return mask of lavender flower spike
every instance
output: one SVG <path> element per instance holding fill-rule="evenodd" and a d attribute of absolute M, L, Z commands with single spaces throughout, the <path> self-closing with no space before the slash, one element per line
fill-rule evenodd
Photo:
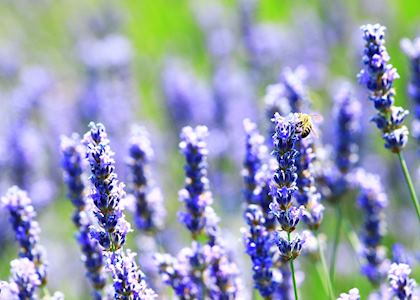
<path fill-rule="evenodd" d="M 407 39 L 403 39 L 401 42 L 401 47 L 408 57 L 410 61 L 411 77 L 410 82 L 408 86 L 408 94 L 413 102 L 413 108 L 414 114 L 412 126 L 412 133 L 418 144 L 420 145 L 420 37 L 417 37 L 415 40 L 411 41 Z"/>
<path fill-rule="evenodd" d="M 62 164 L 64 180 L 68 189 L 68 197 L 76 208 L 73 214 L 73 221 L 78 231 L 76 235 L 76 239 L 80 245 L 82 252 L 82 260 L 87 271 L 86 275 L 95 290 L 93 296 L 94 299 L 101 299 L 101 292 L 106 284 L 106 278 L 103 271 L 104 267 L 104 262 L 102 250 L 97 240 L 90 237 L 89 230 L 91 223 L 88 216 L 85 189 L 85 185 L 82 177 L 84 166 L 84 152 L 77 135 L 74 135 L 70 138 L 63 136 L 61 140 Z"/>
<path fill-rule="evenodd" d="M 335 138 L 336 136 L 335 149 L 335 164 L 339 170 L 343 175 L 348 174 L 355 166 L 359 160 L 357 139 L 359 138 L 361 129 L 360 126 L 361 108 L 361 104 L 354 96 L 351 88 L 349 84 L 345 84 L 340 89 L 335 97 L 334 116 L 336 125 Z"/>
<path fill-rule="evenodd" d="M 152 233 L 162 229 L 163 223 L 166 213 L 164 208 L 162 195 L 159 188 L 155 187 L 151 177 L 148 165 L 153 158 L 154 154 L 148 134 L 144 128 L 139 127 L 135 127 L 129 142 L 129 155 L 127 159 L 127 164 L 130 170 L 130 175 L 129 193 L 135 198 L 135 211 L 134 220 L 137 227 L 145 232 Z"/>
<path fill-rule="evenodd" d="M 275 219 L 270 213 L 269 204 L 270 206 L 271 200 L 269 182 L 270 181 L 267 160 L 268 149 L 264 143 L 264 137 L 258 133 L 256 124 L 247 119 L 246 118 L 243 122 L 244 129 L 246 134 L 246 151 L 244 163 L 243 162 L 244 167 L 242 171 L 242 175 L 245 183 L 244 195 L 248 204 L 258 204 L 261 208 L 263 212 L 265 220 L 265 226 L 270 229 L 274 229 Z"/>
<path fill-rule="evenodd" d="M 256 205 L 248 205 L 248 207 L 244 215 L 249 228 L 245 229 L 241 229 L 244 235 L 244 242 L 246 249 L 246 253 L 250 256 L 252 263 L 254 286 L 260 293 L 263 298 L 270 299 L 274 293 L 278 283 L 274 280 L 271 268 L 273 264 L 272 257 L 273 256 L 272 249 L 273 242 L 271 236 L 265 226 L 265 220 L 261 209 Z"/>
<path fill-rule="evenodd" d="M 401 107 L 394 106 L 394 101 L 395 91 L 393 87 L 393 83 L 395 79 L 399 78 L 397 71 L 392 65 L 388 64 L 390 58 L 385 46 L 385 27 L 378 24 L 373 25 L 369 24 L 361 27 L 365 44 L 364 55 L 362 60 L 364 67 L 358 75 L 359 82 L 367 88 L 370 92 L 369 99 L 374 102 L 375 109 L 379 112 L 371 119 L 382 132 L 382 136 L 385 142 L 385 147 L 398 154 L 406 144 L 409 133 L 407 127 L 403 123 L 409 112 Z"/>
<path fill-rule="evenodd" d="M 7 287 L 11 295 L 16 299 L 29 299 L 27 300 L 37 299 L 36 290 L 41 284 L 40 278 L 33 262 L 24 256 L 23 258 L 15 259 L 11 261 L 11 275 L 10 282 Z"/>
<path fill-rule="evenodd" d="M 271 194 L 273 197 L 273 201 L 270 205 L 271 211 L 278 219 L 281 226 L 291 232 L 297 224 L 301 215 L 301 210 L 295 208 L 291 212 L 293 196 L 298 189 L 296 182 L 298 177 L 296 165 L 299 153 L 296 149 L 297 143 L 301 138 L 299 131 L 298 124 L 298 114 L 290 114 L 285 118 L 276 113 L 273 119 L 275 123 L 275 132 L 273 136 L 274 149 L 272 153 L 278 162 L 278 166 L 274 173 L 271 184 Z M 289 220 L 292 222 L 282 222 Z"/>
<path fill-rule="evenodd" d="M 365 261 L 364 265 L 362 267 L 362 273 L 373 283 L 379 283 L 385 276 L 387 266 L 386 261 L 386 255 L 385 248 L 381 245 L 381 241 L 385 233 L 386 227 L 384 209 L 388 206 L 388 201 L 386 195 L 383 191 L 382 186 L 378 177 L 371 174 L 368 174 L 361 170 L 356 173 L 356 179 L 360 188 L 360 193 L 357 200 L 358 206 L 364 211 L 365 217 L 363 228 L 360 239 L 363 245 L 361 255 Z"/>
<path fill-rule="evenodd" d="M 95 208 L 94 213 L 98 220 L 99 228 L 92 228 L 91 234 L 106 251 L 116 252 L 125 242 L 126 234 L 131 231 L 129 223 L 125 220 L 120 201 L 125 195 L 124 188 L 124 184 L 119 182 L 115 170 L 115 162 L 113 158 L 114 154 L 109 145 L 109 140 L 104 126 L 98 122 L 98 124 L 90 123 L 91 130 L 85 134 L 83 142 L 87 147 L 87 156 L 91 169 L 92 174 L 90 179 L 94 187 L 94 190 L 91 195 Z"/>
<path fill-rule="evenodd" d="M 181 141 L 179 146 L 186 159 L 186 164 L 184 168 L 186 176 L 185 187 L 179 193 L 180 201 L 184 202 L 187 212 L 179 212 L 179 220 L 191 231 L 193 239 L 196 239 L 206 226 L 206 211 L 213 201 L 211 192 L 209 190 L 209 181 L 207 177 L 207 155 L 208 153 L 204 139 L 207 135 L 208 131 L 207 127 L 203 126 L 198 126 L 194 129 L 190 127 L 184 127 L 181 134 Z"/>
<path fill-rule="evenodd" d="M 391 294 L 398 299 L 403 300 L 408 300 L 415 299 L 415 291 L 417 284 L 415 280 L 409 277 L 411 270 L 410 266 L 406 264 L 399 264 L 393 263 L 390 267 L 388 273 L 388 279 L 390 288 L 389 289 Z"/>
<path fill-rule="evenodd" d="M 28 196 L 25 191 L 21 190 L 15 185 L 8 190 L 6 194 L 2 199 L 2 203 L 9 211 L 10 215 L 9 219 L 15 232 L 15 236 L 20 248 L 19 251 L 19 257 L 24 258 L 28 258 L 34 265 L 42 286 L 46 284 L 46 272 L 47 266 L 44 257 L 44 249 L 38 244 L 39 242 L 40 227 L 37 221 L 35 221 L 36 213 L 32 204 L 31 200 Z"/>
<path fill-rule="evenodd" d="M 245 198 L 248 204 L 257 204 L 261 203 L 261 192 L 265 177 L 263 168 L 266 167 L 264 162 L 267 157 L 268 150 L 264 143 L 264 137 L 258 133 L 256 124 L 247 119 L 243 120 L 243 125 L 246 135 L 246 154 L 244 162 L 244 167 L 242 174 L 245 184 L 245 188 L 244 192 Z"/>
<path fill-rule="evenodd" d="M 359 291 L 357 288 L 354 288 L 350 290 L 348 294 L 346 293 L 341 293 L 339 298 L 336 299 L 339 300 L 360 300 L 360 296 Z"/>

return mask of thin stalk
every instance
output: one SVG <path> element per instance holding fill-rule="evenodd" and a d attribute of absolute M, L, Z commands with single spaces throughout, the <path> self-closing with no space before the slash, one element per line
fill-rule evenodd
<path fill-rule="evenodd" d="M 319 261 L 315 264 L 316 270 L 321 281 L 322 287 L 326 294 L 328 294 L 328 288 L 326 283 L 325 280 L 324 270 L 321 263 Z"/>
<path fill-rule="evenodd" d="M 335 278 L 335 272 L 336 262 L 337 252 L 341 234 L 342 218 L 343 218 L 340 205 L 338 202 L 336 205 L 336 219 L 337 217 L 336 224 L 334 238 L 332 253 L 330 264 L 330 269 L 329 273 L 333 282 Z"/>
<path fill-rule="evenodd" d="M 326 261 L 324 254 L 324 251 L 322 246 L 322 242 L 320 239 L 318 234 L 316 235 L 318 242 L 318 246 L 320 259 L 322 268 L 323 268 L 324 274 L 324 278 L 326 278 L 327 288 L 329 297 L 331 300 L 335 300 L 334 295 L 335 294 L 334 291 L 331 278 L 331 274 L 328 271 L 328 269 Z"/>
<path fill-rule="evenodd" d="M 360 246 L 360 242 L 358 237 L 352 225 L 348 219 L 343 217 L 343 221 L 346 232 L 347 238 L 351 246 L 351 247 L 354 252 L 358 262 L 361 267 L 362 264 L 360 260 L 360 259 L 358 250 Z"/>
<path fill-rule="evenodd" d="M 417 216 L 420 223 L 420 207 L 419 202 L 417 198 L 413 183 L 410 175 L 404 158 L 402 152 L 397 153 L 402 169 L 410 194 L 413 204 L 416 210 Z"/>
<path fill-rule="evenodd" d="M 294 267 L 293 259 L 290 259 L 290 267 L 292 275 L 294 291 L 295 300 L 298 300 L 298 293 L 296 279 Z M 291 236 L 289 231 L 288 234 L 287 233 L 289 244 L 291 240 Z"/>

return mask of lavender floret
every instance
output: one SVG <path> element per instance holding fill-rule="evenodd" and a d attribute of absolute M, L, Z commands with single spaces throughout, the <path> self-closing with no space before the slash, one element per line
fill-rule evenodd
<path fill-rule="evenodd" d="M 389 289 L 392 295 L 398 299 L 403 300 L 407 300 L 414 299 L 415 294 L 415 290 L 417 286 L 417 284 L 415 280 L 409 277 L 411 270 L 410 266 L 406 264 L 399 264 L 393 263 L 390 267 L 388 273 L 388 280 L 390 288 Z"/>

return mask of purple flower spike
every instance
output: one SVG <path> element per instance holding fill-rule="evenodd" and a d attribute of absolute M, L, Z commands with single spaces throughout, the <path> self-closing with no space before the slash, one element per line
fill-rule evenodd
<path fill-rule="evenodd" d="M 115 162 L 113 158 L 114 154 L 109 146 L 109 142 L 105 128 L 102 124 L 98 124 L 90 123 L 91 130 L 86 133 L 83 141 L 87 148 L 87 158 L 91 168 L 91 174 L 90 179 L 94 187 L 91 197 L 95 206 L 94 214 L 98 220 L 99 228 L 91 227 L 91 231 L 92 237 L 98 240 L 99 244 L 103 247 L 105 251 L 117 251 L 125 242 L 126 234 L 131 231 L 129 223 L 125 220 L 120 201 L 125 195 L 124 188 L 124 184 L 119 182 L 115 170 Z"/>
<path fill-rule="evenodd" d="M 129 142 L 129 155 L 127 159 L 127 164 L 130 170 L 129 194 L 133 196 L 135 200 L 135 211 L 134 220 L 137 228 L 151 234 L 162 229 L 166 212 L 164 208 L 162 194 L 159 188 L 154 185 L 148 165 L 153 158 L 154 154 L 148 134 L 144 128 L 139 127 L 135 127 Z"/>
<path fill-rule="evenodd" d="M 15 236 L 20 248 L 19 251 L 19 257 L 24 258 L 28 258 L 34 265 L 42 285 L 46 284 L 47 276 L 46 278 L 47 265 L 45 261 L 45 250 L 39 244 L 39 235 L 41 230 L 37 221 L 35 221 L 36 213 L 31 200 L 28 196 L 25 191 L 21 190 L 16 186 L 10 188 L 2 199 L 2 203 L 8 210 L 10 214 L 10 218 L 9 219 L 15 232 Z"/>
<path fill-rule="evenodd" d="M 77 135 L 74 135 L 70 138 L 63 136 L 61 140 L 62 164 L 64 180 L 68 189 L 68 197 L 76 208 L 73 214 L 73 221 L 78 231 L 76 235 L 76 239 L 80 245 L 82 252 L 82 260 L 87 270 L 87 277 L 94 289 L 94 299 L 101 298 L 102 291 L 106 284 L 106 278 L 103 271 L 104 267 L 104 262 L 102 250 L 97 240 L 93 239 L 90 235 L 91 220 L 89 219 L 88 210 L 87 197 L 85 189 L 85 184 L 82 177 L 84 169 L 84 159 L 85 153 Z"/>
<path fill-rule="evenodd" d="M 207 155 L 208 153 L 206 143 L 204 139 L 207 135 L 207 127 L 203 126 L 199 126 L 194 129 L 190 127 L 184 127 L 181 134 L 181 141 L 179 146 L 186 159 L 186 164 L 184 168 L 186 176 L 185 187 L 179 191 L 179 200 L 185 204 L 186 212 L 179 212 L 179 219 L 191 232 L 194 239 L 196 239 L 206 226 L 206 210 L 213 202 L 212 194 L 209 189 L 209 181 L 207 177 Z"/>
<path fill-rule="evenodd" d="M 393 87 L 393 83 L 399 76 L 395 68 L 387 62 L 390 60 L 385 44 L 385 27 L 378 24 L 373 25 L 369 24 L 361 27 L 365 44 L 362 62 L 363 68 L 358 75 L 359 81 L 362 85 L 366 86 L 370 93 L 369 98 L 374 104 L 375 108 L 378 112 L 372 119 L 372 120 L 382 132 L 382 136 L 385 142 L 385 147 L 398 154 L 407 143 L 407 137 L 409 133 L 407 127 L 402 124 L 409 112 L 402 108 L 394 106 L 394 101 L 395 91 Z M 398 110 L 398 118 L 392 117 Z"/>

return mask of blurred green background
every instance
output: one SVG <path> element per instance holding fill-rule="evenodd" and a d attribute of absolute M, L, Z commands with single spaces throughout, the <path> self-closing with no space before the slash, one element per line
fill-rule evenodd
<path fill-rule="evenodd" d="M 205 40 L 192 11 L 192 1 L 176 0 L 131 0 L 117 1 L 43 0 L 13 1 L 1 0 L 0 5 L 0 42 L 14 41 L 22 50 L 22 61 L 29 64 L 41 64 L 53 69 L 59 83 L 69 87 L 75 86 L 80 70 L 74 56 L 74 45 L 76 30 L 91 14 L 104 5 L 108 5 L 121 12 L 123 19 L 122 31 L 134 45 L 134 70 L 136 89 L 141 102 L 137 114 L 138 120 L 152 124 L 164 131 L 168 125 L 160 83 L 160 74 L 163 61 L 167 55 L 174 54 L 183 57 L 192 63 L 197 73 L 206 78 L 210 78 L 211 64 L 206 48 Z M 356 0 L 341 1 L 329 0 L 260 0 L 258 17 L 259 21 L 271 21 L 287 25 L 307 10 L 315 12 L 322 20 L 326 9 L 337 1 L 354 24 L 356 35 L 360 25 L 369 22 L 379 22 L 387 26 L 387 45 L 392 64 L 398 68 L 401 79 L 396 82 L 397 104 L 411 107 L 405 92 L 409 76 L 407 59 L 400 49 L 399 42 L 402 37 L 414 38 L 420 31 L 420 0 L 388 1 L 376 0 L 372 1 Z M 66 294 L 66 299 L 86 299 L 87 286 L 80 287 L 80 281 L 72 279 L 75 273 L 81 281 L 84 270 L 78 258 L 78 247 L 71 237 L 74 231 L 70 217 L 73 206 L 65 199 L 63 190 L 61 198 L 41 214 L 42 240 L 47 247 L 51 268 L 62 272 L 60 281 L 52 280 L 51 290 L 59 289 Z M 359 65 L 348 58 L 361 49 L 349 49 L 350 44 L 336 44 L 330 51 L 328 69 L 332 76 L 345 77 L 355 83 Z M 174 223 L 176 211 L 179 207 L 176 191 L 182 186 L 182 160 L 174 148 L 173 158 L 167 167 L 171 175 L 166 185 L 166 197 L 169 219 Z M 305 271 L 305 280 L 301 287 L 302 299 L 326 299 L 319 279 L 312 264 L 302 258 L 302 267 Z M 339 272 L 336 284 L 336 292 L 343 292 L 358 286 L 364 300 L 373 288 L 360 274 Z M 15 245 L 1 245 L 7 248 L 0 260 L 0 279 L 6 279 L 9 273 L 8 262 L 15 257 Z M 315 101 L 314 106 L 324 111 L 329 105 L 327 88 L 318 87 L 312 91 Z M 243 225 L 239 216 L 226 215 L 222 222 L 239 238 L 239 227 Z M 322 229 L 330 236 L 334 222 L 332 210 L 328 208 Z M 378 134 L 373 134 L 377 150 L 385 155 Z M 237 4 L 234 0 L 221 1 L 231 10 L 235 12 Z M 350 217 L 356 220 L 358 212 L 349 204 L 347 210 Z M 401 193 L 389 194 L 390 202 L 400 201 Z M 396 236 L 388 236 L 385 243 L 389 246 L 396 240 Z M 420 282 L 420 271 L 417 266 L 415 278 Z M 419 240 L 403 241 L 409 246 Z M 260 90 L 257 97 L 262 98 L 264 90 Z M 343 38 L 347 42 L 351 41 L 351 36 Z M 244 289 L 251 289 L 247 281 Z M 51 255 L 52 249 L 59 254 Z M 414 173 L 415 164 L 410 166 Z M 57 267 L 57 263 L 66 265 Z M 182 230 L 181 226 L 173 225 Z"/>

